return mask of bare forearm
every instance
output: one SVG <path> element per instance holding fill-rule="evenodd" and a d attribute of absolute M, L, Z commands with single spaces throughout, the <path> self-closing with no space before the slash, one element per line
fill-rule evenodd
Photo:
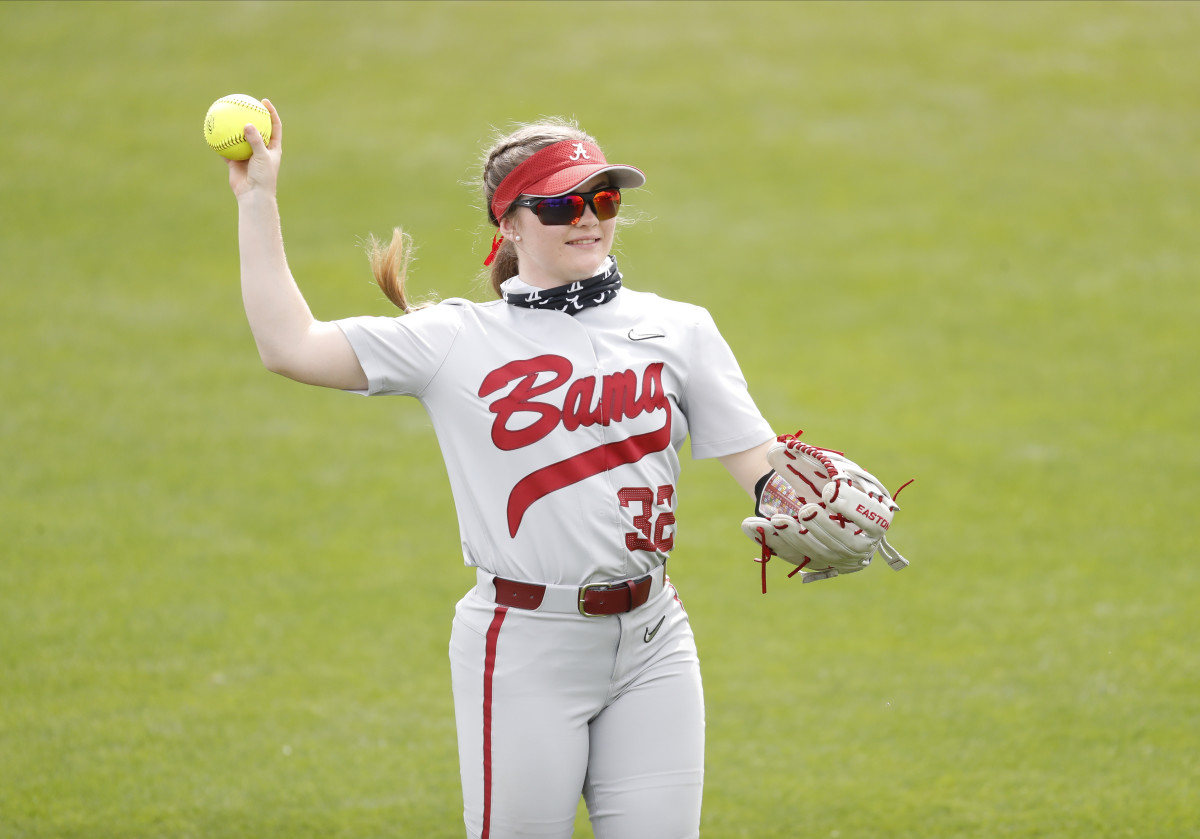
<path fill-rule="evenodd" d="M 282 121 L 269 99 L 262 102 L 273 118 L 269 147 L 254 124 L 245 126 L 245 136 L 253 151 L 249 161 L 228 160 L 230 188 L 238 199 L 241 282 L 245 312 L 264 365 L 272 371 L 304 383 L 348 390 L 365 390 L 369 383 L 352 347 L 336 323 L 316 321 L 289 270 L 283 243 L 276 193 L 277 176 L 282 152 Z"/>
<path fill-rule="evenodd" d="M 239 244 L 242 294 L 246 315 L 263 363 L 270 369 L 281 372 L 292 349 L 298 345 L 311 329 L 314 318 L 289 269 L 283 244 L 278 207 L 274 196 L 254 193 L 239 200 Z"/>
<path fill-rule="evenodd" d="M 765 454 L 775 440 L 771 439 L 749 450 L 719 458 L 720 461 L 740 485 L 752 498 L 755 494 L 755 487 L 759 479 L 771 469 Z"/>

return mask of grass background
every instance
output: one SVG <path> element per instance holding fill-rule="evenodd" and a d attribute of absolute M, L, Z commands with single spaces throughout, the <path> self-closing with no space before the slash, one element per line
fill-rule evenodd
<path fill-rule="evenodd" d="M 705 837 L 1182 837 L 1198 833 L 1197 475 L 1200 458 L 1196 273 L 1200 256 L 1200 5 L 1184 3 L 7 3 L 0 5 L 4 130 L 0 145 L 0 837 L 461 837 L 462 831 L 446 647 L 453 604 L 473 579 L 460 560 L 446 477 L 425 415 L 414 401 L 357 399 L 292 384 L 261 370 L 239 305 L 234 203 L 200 126 L 209 102 L 231 91 L 272 97 L 286 121 L 281 200 L 291 263 L 319 318 L 393 312 L 371 283 L 358 240 L 403 223 L 419 244 L 414 290 L 483 298 L 479 267 L 490 239 L 469 181 L 492 128 L 550 113 L 577 117 L 615 159 L 644 167 L 650 182 L 627 202 L 643 219 L 620 235 L 621 263 L 630 285 L 707 305 L 738 355 L 757 401 L 774 426 L 847 451 L 893 485 L 914 476 L 893 538 L 914 566 L 801 589 L 774 565 L 766 598 L 738 523 L 746 500 L 713 462 L 686 463 L 673 574 L 694 620 L 704 666 L 709 720 Z"/>

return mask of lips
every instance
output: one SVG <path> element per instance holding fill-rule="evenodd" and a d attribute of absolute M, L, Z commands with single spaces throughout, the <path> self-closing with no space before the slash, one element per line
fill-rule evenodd
<path fill-rule="evenodd" d="M 590 236 L 568 240 L 566 244 L 569 246 L 584 247 L 597 244 L 601 241 L 600 237 Z"/>

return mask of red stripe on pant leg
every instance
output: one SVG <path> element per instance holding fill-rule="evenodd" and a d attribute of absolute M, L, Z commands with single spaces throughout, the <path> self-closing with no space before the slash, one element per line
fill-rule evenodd
<path fill-rule="evenodd" d="M 486 644 L 483 683 L 483 821 L 481 839 L 489 839 L 490 831 L 492 776 L 491 738 L 492 728 L 492 681 L 495 664 L 497 643 L 500 629 L 507 611 L 507 607 L 497 607 L 486 637 Z"/>

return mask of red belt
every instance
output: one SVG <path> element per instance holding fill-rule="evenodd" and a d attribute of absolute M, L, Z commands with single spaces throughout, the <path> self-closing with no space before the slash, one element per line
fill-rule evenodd
<path fill-rule="evenodd" d="M 648 599 L 652 589 L 653 575 L 647 575 L 634 580 L 628 580 L 615 583 L 587 584 L 578 588 L 578 611 L 585 616 L 604 616 L 629 612 L 643 605 Z M 540 606 L 546 593 L 546 585 L 514 581 L 496 577 L 493 581 L 495 589 L 495 602 L 499 605 L 536 611 Z"/>

